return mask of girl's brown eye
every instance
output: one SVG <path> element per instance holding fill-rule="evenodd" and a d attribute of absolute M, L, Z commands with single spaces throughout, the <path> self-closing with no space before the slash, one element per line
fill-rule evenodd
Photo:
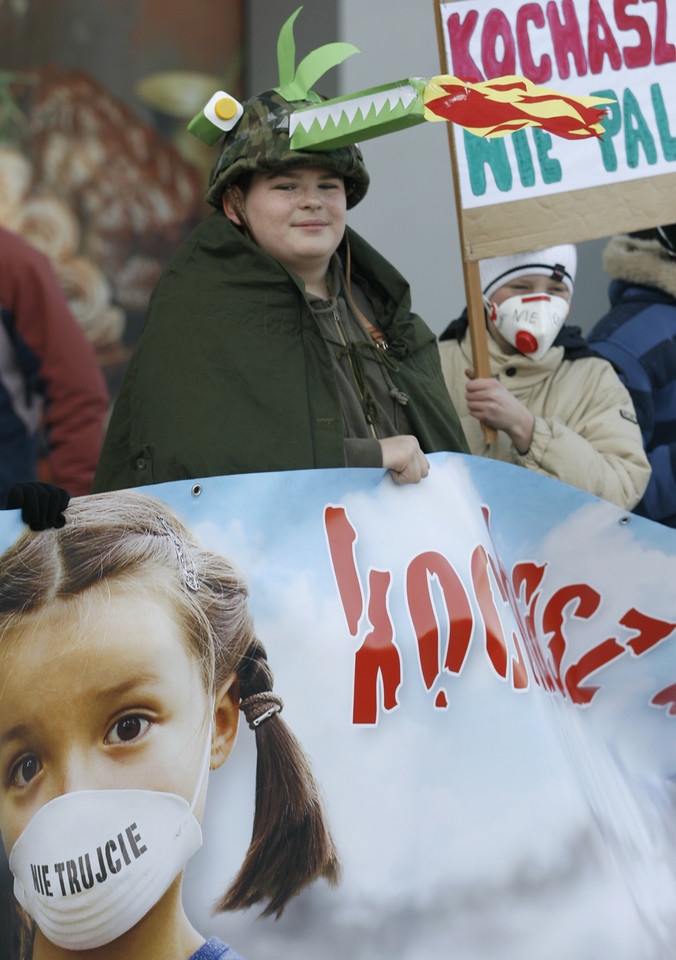
<path fill-rule="evenodd" d="M 121 740 L 129 740 L 134 738 L 139 735 L 141 727 L 139 718 L 135 717 L 126 718 L 118 723 L 118 734 Z"/>
<path fill-rule="evenodd" d="M 35 756 L 30 755 L 21 759 L 17 765 L 13 768 L 11 779 L 13 784 L 17 786 L 25 786 L 34 778 L 39 771 L 39 761 Z"/>
<path fill-rule="evenodd" d="M 134 740 L 143 734 L 149 725 L 149 721 L 144 717 L 137 715 L 130 715 L 122 718 L 115 723 L 108 737 L 109 741 L 114 743 L 127 742 Z"/>

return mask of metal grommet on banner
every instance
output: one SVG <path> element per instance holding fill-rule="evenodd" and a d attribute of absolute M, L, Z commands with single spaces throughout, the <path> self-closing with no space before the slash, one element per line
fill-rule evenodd
<path fill-rule="evenodd" d="M 619 518 L 618 523 L 621 525 L 628 525 L 631 521 L 631 516 L 626 514 Z"/>
<path fill-rule="evenodd" d="M 199 483 L 195 483 L 191 489 L 191 493 L 194 498 L 200 496 L 203 491 L 203 486 Z"/>

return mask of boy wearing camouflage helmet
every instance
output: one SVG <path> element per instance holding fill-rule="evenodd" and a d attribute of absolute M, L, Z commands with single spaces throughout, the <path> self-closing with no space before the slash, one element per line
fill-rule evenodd
<path fill-rule="evenodd" d="M 244 104 L 241 118 L 224 137 L 222 152 L 212 174 L 207 199 L 216 209 L 181 246 L 152 294 L 145 325 L 114 409 L 93 489 L 104 490 L 185 478 L 248 472 L 344 466 L 386 467 L 398 482 L 416 482 L 428 473 L 427 452 L 442 450 L 467 452 L 466 441 L 442 377 L 434 334 L 410 309 L 410 289 L 401 274 L 345 224 L 345 211 L 363 199 L 370 181 L 358 146 L 350 145 L 323 152 L 290 150 L 289 117 L 295 108 L 319 99 L 311 90 L 298 97 L 291 101 L 283 88 L 262 93 Z"/>

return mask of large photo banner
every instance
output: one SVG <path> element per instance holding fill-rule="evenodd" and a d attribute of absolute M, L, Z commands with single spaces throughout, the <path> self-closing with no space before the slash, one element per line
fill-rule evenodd
<path fill-rule="evenodd" d="M 667 0 L 642 3 L 611 0 L 562 0 L 524 3 L 519 0 L 507 0 L 498 7 L 471 0 L 438 2 L 438 16 L 443 68 L 464 80 L 483 80 L 512 75 L 523 76 L 535 84 L 574 96 L 597 96 L 609 99 L 602 137 L 584 140 L 555 137 L 540 129 L 521 130 L 505 138 L 484 139 L 457 129 L 453 131 L 465 235 L 471 259 L 506 253 L 510 237 L 523 234 L 531 249 L 559 241 L 574 242 L 669 222 L 676 214 L 674 163 L 676 159 L 676 108 L 671 93 L 676 83 L 676 22 Z M 535 232 L 518 228 L 524 224 L 534 227 Z"/>
<path fill-rule="evenodd" d="M 399 487 L 381 470 L 320 470 L 210 478 L 144 488 L 189 590 L 200 590 L 191 554 L 175 535 L 170 517 L 175 512 L 204 546 L 234 561 L 248 583 L 256 635 L 265 646 L 285 718 L 310 758 L 342 866 L 337 885 L 318 879 L 290 901 L 279 919 L 260 916 L 262 904 L 233 914 L 212 910 L 244 860 L 252 830 L 256 753 L 253 735 L 243 721 L 227 762 L 210 775 L 203 823 L 204 844 L 187 865 L 183 897 L 189 917 L 203 936 L 220 936 L 247 959 L 435 960 L 446 955 L 465 960 L 665 960 L 672 956 L 676 923 L 676 536 L 672 530 L 628 514 L 603 500 L 518 467 L 455 454 L 433 454 L 429 477 L 416 486 Z M 0 540 L 7 557 L 23 528 L 17 513 L 0 513 Z M 135 603 L 157 601 L 160 592 L 129 580 Z M 90 543 L 92 570 L 97 567 L 97 536 Z"/>

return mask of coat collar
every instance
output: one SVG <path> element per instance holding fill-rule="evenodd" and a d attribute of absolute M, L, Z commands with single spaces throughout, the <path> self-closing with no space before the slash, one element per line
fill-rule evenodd
<path fill-rule="evenodd" d="M 488 350 L 492 375 L 500 378 L 505 384 L 509 384 L 510 380 L 520 386 L 531 386 L 548 379 L 564 360 L 564 348 L 560 346 L 552 346 L 540 360 L 533 360 L 520 353 L 506 354 L 490 336 L 488 342 Z M 458 343 L 468 367 L 472 368 L 472 359 L 471 342 L 469 337 L 465 337 Z"/>

